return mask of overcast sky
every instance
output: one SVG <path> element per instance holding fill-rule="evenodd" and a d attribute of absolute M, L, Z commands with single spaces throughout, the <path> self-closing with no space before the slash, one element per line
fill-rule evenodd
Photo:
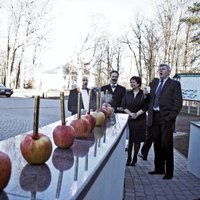
<path fill-rule="evenodd" d="M 148 0 L 83 0 L 56 0 L 56 2 L 53 11 L 53 15 L 55 19 L 53 27 L 54 30 L 51 48 L 47 52 L 44 60 L 46 68 L 51 68 L 66 62 L 66 61 L 74 52 L 79 50 L 81 43 L 91 28 L 91 23 L 94 18 L 102 19 L 98 21 L 103 26 L 111 33 L 116 36 L 121 34 L 124 27 L 128 25 L 133 17 L 138 13 L 141 15 L 151 16 L 153 11 L 152 1 Z"/>

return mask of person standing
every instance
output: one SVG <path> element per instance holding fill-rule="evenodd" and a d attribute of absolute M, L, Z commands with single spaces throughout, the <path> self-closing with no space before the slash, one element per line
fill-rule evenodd
<path fill-rule="evenodd" d="M 69 94 L 68 103 L 68 109 L 71 113 L 73 115 L 77 113 L 78 101 L 78 93 L 82 93 L 81 105 L 81 109 L 86 111 L 88 109 L 89 97 L 89 91 L 90 89 L 88 87 L 88 78 L 85 76 L 83 76 L 82 79 L 82 87 L 81 91 L 80 88 L 77 88 L 70 90 Z M 95 90 L 91 90 L 91 109 L 96 110 L 96 95 L 94 91 Z"/>
<path fill-rule="evenodd" d="M 151 130 L 153 136 L 154 148 L 154 155 L 155 153 L 154 162 L 154 171 L 151 171 L 148 173 L 152 175 L 157 174 L 164 174 L 163 179 L 173 179 L 174 164 L 173 143 L 173 133 L 174 125 L 176 118 L 180 111 L 182 107 L 182 97 L 181 86 L 179 82 L 171 79 L 169 76 L 170 74 L 170 66 L 167 64 L 159 64 L 159 75 L 160 79 L 155 78 L 152 82 L 151 85 L 150 99 L 148 117 L 148 125 Z"/>
<path fill-rule="evenodd" d="M 140 142 L 144 142 L 145 138 L 146 130 L 146 112 L 148 109 L 148 104 L 147 100 L 144 95 L 143 90 L 140 89 L 141 85 L 141 78 L 137 76 L 133 76 L 130 80 L 130 85 L 132 89 L 132 90 L 126 92 L 124 96 L 121 104 L 124 111 L 126 113 L 129 115 L 128 125 L 129 129 L 128 151 L 128 157 L 126 165 L 129 166 L 129 165 L 134 166 L 137 162 L 137 158 L 140 147 Z M 132 159 L 132 151 L 134 145 L 134 155 Z"/>
<path fill-rule="evenodd" d="M 126 91 L 125 87 L 122 86 L 117 83 L 118 81 L 119 74 L 118 71 L 114 70 L 110 72 L 110 84 L 102 86 L 101 88 L 101 92 L 103 92 L 105 96 L 106 92 L 106 90 L 109 92 L 107 93 L 111 95 L 111 98 L 109 102 L 108 102 L 113 108 L 115 113 L 122 112 L 117 109 L 117 108 L 121 107 L 121 105 L 122 99 Z"/>

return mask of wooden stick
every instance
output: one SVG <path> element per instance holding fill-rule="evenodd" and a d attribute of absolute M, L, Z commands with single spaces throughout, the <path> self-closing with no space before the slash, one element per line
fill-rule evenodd
<path fill-rule="evenodd" d="M 88 99 L 89 97 L 88 104 L 88 114 L 90 114 L 91 100 L 91 90 L 89 90 L 89 95 Z"/>
<path fill-rule="evenodd" d="M 65 125 L 66 124 L 65 117 L 65 107 L 64 96 L 64 92 L 60 92 L 60 101 L 61 115 L 61 121 L 62 125 Z"/>
<path fill-rule="evenodd" d="M 77 118 L 80 119 L 81 117 L 81 95 L 82 97 L 81 93 L 78 93 L 78 101 L 77 114 Z"/>
<path fill-rule="evenodd" d="M 39 118 L 39 114 L 40 100 L 40 96 L 35 96 L 34 109 L 34 114 L 33 129 L 33 134 L 34 132 L 37 136 L 38 134 L 38 130 Z"/>

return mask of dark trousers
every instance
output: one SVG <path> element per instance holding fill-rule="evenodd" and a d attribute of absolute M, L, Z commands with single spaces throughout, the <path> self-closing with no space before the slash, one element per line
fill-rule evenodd
<path fill-rule="evenodd" d="M 173 122 L 169 121 L 165 122 L 166 121 L 161 121 L 161 117 L 159 112 L 154 112 L 153 117 L 152 132 L 153 136 L 154 146 L 155 160 L 154 158 L 155 170 L 158 171 L 166 171 L 166 174 L 169 175 L 173 175 L 174 165 L 173 146 Z"/>
<path fill-rule="evenodd" d="M 145 141 L 142 146 L 141 150 L 141 154 L 145 157 L 149 156 L 148 155 L 148 153 L 150 149 L 153 142 L 153 135 L 151 130 L 152 129 L 148 127 L 147 130 L 147 132 Z"/>

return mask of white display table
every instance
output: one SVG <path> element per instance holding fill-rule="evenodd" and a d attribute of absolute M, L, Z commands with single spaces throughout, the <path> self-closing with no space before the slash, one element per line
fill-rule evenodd
<path fill-rule="evenodd" d="M 189 143 L 188 160 L 188 166 L 187 164 L 188 171 L 192 173 L 199 178 L 200 178 L 200 121 L 198 122 L 191 122 L 190 127 L 190 136 Z"/>
<path fill-rule="evenodd" d="M 14 137 L 0 142 L 0 150 L 8 154 L 12 162 L 12 172 L 10 181 L 2 194 L 4 199 L 15 200 L 30 199 L 51 200 L 58 199 L 67 200 L 71 199 L 106 200 L 108 199 L 121 200 L 123 195 L 124 178 L 125 168 L 125 144 L 126 136 L 125 132 L 127 125 L 128 115 L 124 114 L 116 114 L 116 123 L 112 121 L 108 121 L 103 127 L 96 127 L 94 131 L 88 139 L 76 139 L 73 145 L 70 149 L 59 149 L 55 146 L 52 135 L 53 129 L 62 122 L 60 121 L 41 128 L 39 132 L 49 136 L 53 145 L 53 151 L 51 157 L 44 165 L 36 166 L 32 166 L 28 164 L 21 155 L 20 144 L 25 134 Z M 72 117 L 67 119 L 68 123 L 74 118 Z"/>

